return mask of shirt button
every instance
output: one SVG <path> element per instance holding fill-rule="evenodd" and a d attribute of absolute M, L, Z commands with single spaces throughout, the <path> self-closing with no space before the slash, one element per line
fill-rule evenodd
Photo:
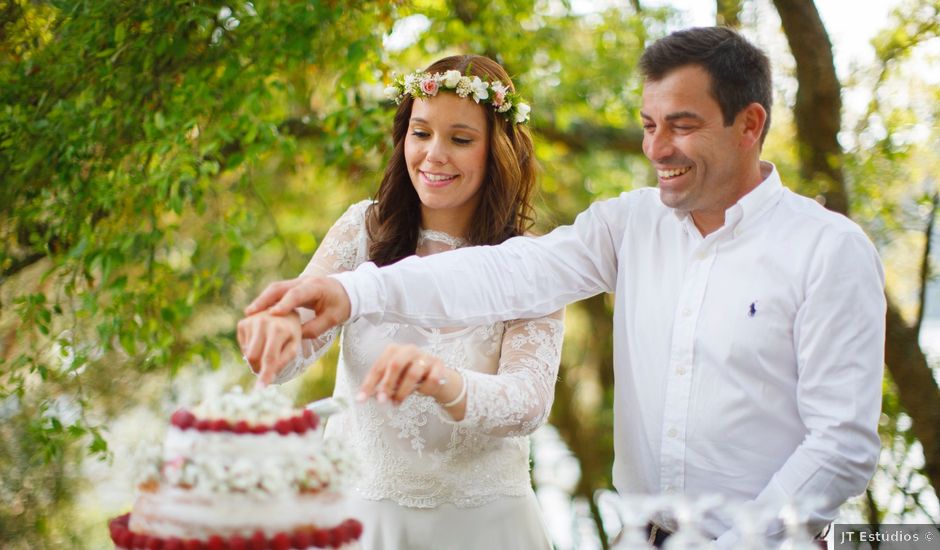
<path fill-rule="evenodd" d="M 683 308 L 682 313 L 683 316 L 687 317 L 691 315 L 692 311 L 690 308 L 686 307 L 687 308 Z"/>
<path fill-rule="evenodd" d="M 667 433 L 668 437 L 675 438 L 678 434 L 678 430 L 675 428 L 670 428 Z"/>
<path fill-rule="evenodd" d="M 679 367 L 676 369 L 676 373 L 679 375 L 683 375 L 687 372 L 685 368 L 683 367 Z"/>

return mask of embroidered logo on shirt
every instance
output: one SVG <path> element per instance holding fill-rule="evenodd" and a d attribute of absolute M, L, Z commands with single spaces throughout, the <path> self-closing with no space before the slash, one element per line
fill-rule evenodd
<path fill-rule="evenodd" d="M 757 306 L 756 308 L 757 301 L 753 301 L 749 306 L 747 314 L 748 317 L 751 318 L 755 317 L 757 313 Z"/>

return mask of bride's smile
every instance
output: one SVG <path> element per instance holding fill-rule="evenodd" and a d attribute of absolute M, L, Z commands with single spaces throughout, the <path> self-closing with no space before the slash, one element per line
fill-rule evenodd
<path fill-rule="evenodd" d="M 440 94 L 434 97 L 415 100 L 405 142 L 405 158 L 412 183 L 421 201 L 422 221 L 425 227 L 444 231 L 458 236 L 465 234 L 467 226 L 476 211 L 486 171 L 488 149 L 486 116 L 482 106 L 453 94 Z"/>

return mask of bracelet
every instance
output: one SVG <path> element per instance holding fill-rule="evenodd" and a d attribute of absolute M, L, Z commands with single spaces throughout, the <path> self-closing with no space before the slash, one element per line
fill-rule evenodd
<path fill-rule="evenodd" d="M 466 379 L 462 373 L 460 373 L 461 378 L 463 382 L 462 387 L 459 393 L 454 399 L 447 403 L 441 404 L 442 408 L 448 408 L 456 405 L 462 401 L 466 395 L 467 391 L 467 383 Z"/>

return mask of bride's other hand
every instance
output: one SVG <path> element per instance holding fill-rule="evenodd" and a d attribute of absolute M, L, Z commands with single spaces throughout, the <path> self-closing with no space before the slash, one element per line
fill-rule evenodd
<path fill-rule="evenodd" d="M 237 325 L 237 338 L 244 357 L 254 373 L 259 374 L 259 385 L 269 385 L 281 370 L 297 355 L 301 341 L 301 326 L 299 316 L 295 313 L 284 315 L 275 315 L 263 311 L 241 319 Z"/>
<path fill-rule="evenodd" d="M 390 344 L 377 359 L 361 384 L 357 400 L 361 402 L 373 396 L 380 402 L 391 401 L 398 405 L 412 393 L 416 392 L 433 397 L 441 402 L 447 402 L 447 395 L 458 392 L 462 381 L 460 375 L 451 369 L 446 368 L 440 358 L 425 353 L 419 348 L 413 345 Z M 457 390 L 449 393 L 448 385 Z"/>

